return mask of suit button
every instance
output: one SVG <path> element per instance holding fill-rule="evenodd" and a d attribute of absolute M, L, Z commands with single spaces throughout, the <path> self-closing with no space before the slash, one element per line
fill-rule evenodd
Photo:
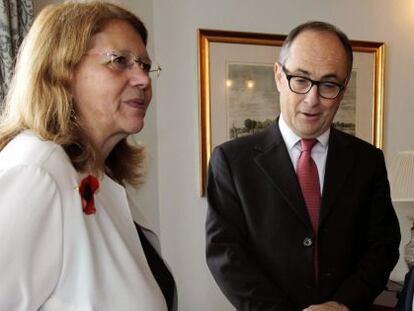
<path fill-rule="evenodd" d="M 313 243 L 311 238 L 308 237 L 303 240 L 303 245 L 307 247 L 311 246 Z"/>

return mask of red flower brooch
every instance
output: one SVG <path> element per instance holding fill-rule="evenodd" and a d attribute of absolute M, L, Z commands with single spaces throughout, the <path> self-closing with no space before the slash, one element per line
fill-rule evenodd
<path fill-rule="evenodd" d="M 94 200 L 94 194 L 97 190 L 99 187 L 99 182 L 97 178 L 91 175 L 89 175 L 83 179 L 82 180 L 79 187 L 79 192 L 81 196 L 83 212 L 88 215 L 93 214 L 97 211 L 96 210 Z"/>

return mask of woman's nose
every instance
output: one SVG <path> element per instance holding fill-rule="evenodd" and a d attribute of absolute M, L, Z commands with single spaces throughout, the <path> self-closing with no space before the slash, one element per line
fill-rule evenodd
<path fill-rule="evenodd" d="M 151 83 L 151 78 L 149 75 L 149 73 L 144 70 L 136 62 L 132 67 L 127 70 L 127 74 L 129 75 L 130 84 L 134 86 L 137 86 L 143 89 L 147 88 Z"/>

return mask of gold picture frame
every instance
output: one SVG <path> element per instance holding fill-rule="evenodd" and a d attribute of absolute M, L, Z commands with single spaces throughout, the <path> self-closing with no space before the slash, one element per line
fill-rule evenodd
<path fill-rule="evenodd" d="M 228 90 L 231 80 L 227 79 L 234 72 L 238 78 L 244 75 L 257 75 L 261 81 L 272 79 L 268 72 L 277 58 L 278 51 L 283 43 L 285 35 L 198 29 L 199 84 L 200 152 L 200 193 L 204 196 L 206 183 L 208 164 L 212 149 L 217 145 L 229 139 L 229 133 L 237 133 L 238 128 L 234 124 L 230 126 L 231 114 L 233 103 L 228 104 L 229 98 L 238 98 Z M 384 43 L 351 40 L 354 53 L 354 67 L 355 77 L 351 78 L 352 85 L 349 97 L 353 113 L 344 112 L 346 116 L 352 116 L 356 119 L 351 125 L 355 135 L 382 149 L 383 135 L 384 67 Z M 267 104 L 265 111 L 271 116 L 275 112 L 269 110 L 269 98 L 273 97 L 267 92 L 263 105 Z M 263 120 L 266 116 L 262 115 L 258 118 Z M 270 82 L 266 81 L 268 91 Z M 268 120 L 257 123 L 265 124 Z M 345 127 L 350 124 L 342 122 Z M 245 113 L 239 115 L 242 118 Z"/>

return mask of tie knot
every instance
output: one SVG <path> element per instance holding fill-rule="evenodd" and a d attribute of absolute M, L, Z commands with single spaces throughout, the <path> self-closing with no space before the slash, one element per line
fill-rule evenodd
<path fill-rule="evenodd" d="M 314 146 L 317 142 L 317 139 L 301 139 L 300 143 L 301 145 L 301 151 L 304 152 L 310 152 Z"/>

